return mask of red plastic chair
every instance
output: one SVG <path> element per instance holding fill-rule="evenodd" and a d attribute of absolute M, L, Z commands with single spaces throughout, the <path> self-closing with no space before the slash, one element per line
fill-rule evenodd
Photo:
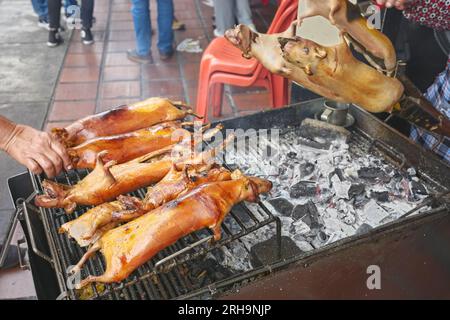
<path fill-rule="evenodd" d="M 200 69 L 200 76 L 197 94 L 197 99 L 196 112 L 204 117 L 204 121 L 207 121 L 208 113 L 208 103 L 212 103 L 213 114 L 215 117 L 220 116 L 223 96 L 223 85 L 227 84 L 244 87 L 259 86 L 266 88 L 271 94 L 271 101 L 272 107 L 279 107 L 288 104 L 288 83 L 286 79 L 269 73 L 257 60 L 253 59 L 248 60 L 242 57 L 241 51 L 229 43 L 225 38 L 221 37 L 213 40 L 203 54 Z M 267 33 L 277 33 L 285 30 L 295 19 L 297 12 L 298 0 L 285 0 L 281 2 L 270 27 Z"/>

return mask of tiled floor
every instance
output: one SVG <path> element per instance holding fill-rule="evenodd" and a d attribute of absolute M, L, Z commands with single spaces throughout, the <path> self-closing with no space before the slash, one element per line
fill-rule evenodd
<path fill-rule="evenodd" d="M 118 105 L 137 101 L 153 96 L 161 96 L 185 101 L 194 107 L 197 96 L 198 76 L 201 53 L 178 53 L 166 63 L 159 59 L 156 48 L 157 29 L 156 18 L 156 0 L 151 0 L 151 11 L 152 23 L 155 34 L 152 48 L 155 64 L 142 66 L 129 61 L 126 56 L 126 50 L 134 47 L 134 33 L 129 0 L 96 1 L 95 14 L 97 22 L 94 28 L 96 43 L 92 46 L 85 46 L 81 44 L 78 30 L 73 33 L 65 60 L 53 98 L 52 104 L 47 119 L 47 129 L 57 126 L 63 126 L 73 121 L 96 112 L 106 110 Z M 186 38 L 199 39 L 204 50 L 213 37 L 213 9 L 205 5 L 199 0 L 175 0 L 175 11 L 177 18 L 186 24 L 187 30 L 175 32 L 176 45 Z M 269 94 L 263 90 L 231 90 L 227 87 L 223 105 L 223 117 L 230 117 L 255 111 L 269 105 Z M 275 6 L 262 6 L 260 1 L 253 1 L 254 22 L 260 31 L 266 30 L 275 12 Z"/>

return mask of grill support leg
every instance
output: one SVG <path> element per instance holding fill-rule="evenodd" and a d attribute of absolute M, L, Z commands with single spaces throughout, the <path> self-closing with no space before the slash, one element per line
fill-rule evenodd
<path fill-rule="evenodd" d="M 281 221 L 279 217 L 273 217 L 275 218 L 276 228 L 276 232 L 277 250 L 277 257 L 280 261 L 282 257 L 282 244 L 281 225 Z"/>

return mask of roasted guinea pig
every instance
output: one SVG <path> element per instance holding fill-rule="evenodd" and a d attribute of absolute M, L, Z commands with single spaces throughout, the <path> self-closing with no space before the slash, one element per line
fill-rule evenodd
<path fill-rule="evenodd" d="M 242 201 L 256 201 L 259 194 L 269 192 L 272 186 L 271 182 L 259 178 L 247 177 L 233 173 L 233 180 L 203 184 L 184 195 L 128 223 L 107 232 L 89 249 L 72 271 L 74 273 L 78 272 L 81 267 L 94 252 L 101 250 L 106 262 L 106 270 L 104 274 L 99 276 L 89 276 L 76 287 L 80 288 L 92 282 L 102 282 L 107 283 L 120 281 L 126 278 L 137 268 L 146 262 L 161 250 L 174 243 L 181 238 L 195 231 L 205 228 L 209 228 L 213 230 L 215 240 L 219 240 L 221 236 L 221 223 L 234 205 Z"/>
<path fill-rule="evenodd" d="M 67 213 L 72 213 L 77 205 L 98 205 L 114 199 L 120 195 L 125 194 L 160 181 L 170 170 L 174 163 L 177 167 L 183 167 L 184 165 L 205 164 L 210 163 L 217 153 L 225 147 L 235 137 L 231 135 L 221 144 L 217 147 L 198 153 L 192 153 L 192 157 L 185 157 L 180 159 L 174 156 L 173 152 L 177 145 L 170 146 L 156 151 L 142 157 L 117 166 L 114 160 L 105 164 L 102 159 L 106 155 L 106 151 L 98 154 L 96 167 L 92 172 L 74 186 L 68 186 L 47 180 L 44 180 L 42 184 L 45 194 L 36 196 L 35 203 L 37 206 L 49 208 L 64 208 Z M 188 151 L 183 153 L 189 155 Z"/>
<path fill-rule="evenodd" d="M 344 40 L 338 45 L 329 47 L 321 46 L 310 40 L 296 37 L 291 39 L 285 38 L 280 38 L 279 41 L 284 59 L 303 71 L 311 82 L 319 86 L 330 90 L 329 97 L 336 101 L 351 102 L 360 106 L 372 112 L 378 112 L 391 111 L 393 106 L 400 100 L 404 90 L 403 86 L 399 80 L 384 75 L 368 65 L 356 59 L 352 54 L 347 44 Z M 289 66 L 285 66 L 293 73 L 298 72 L 298 69 L 294 69 Z"/>
<path fill-rule="evenodd" d="M 323 47 L 312 41 L 295 37 L 295 23 L 290 28 L 281 34 L 263 34 L 254 32 L 244 25 L 239 25 L 233 29 L 228 30 L 225 35 L 229 41 L 243 51 L 243 56 L 249 58 L 253 57 L 260 61 L 269 71 L 287 78 L 322 96 L 336 101 L 348 103 L 355 103 L 371 112 L 391 111 L 402 95 L 404 86 L 396 79 L 388 77 L 354 58 L 345 42 L 333 47 Z M 285 39 L 295 39 L 287 46 L 290 41 Z"/>
<path fill-rule="evenodd" d="M 108 162 L 113 160 L 120 164 L 126 162 L 162 148 L 172 145 L 181 141 L 189 132 L 182 128 L 183 123 L 176 121 L 171 122 L 167 122 L 155 125 L 149 128 L 143 129 L 128 133 L 105 137 L 100 137 L 92 139 L 72 148 L 68 149 L 68 153 L 71 158 L 72 162 L 74 168 L 82 169 L 84 168 L 93 169 L 95 166 L 97 155 L 104 150 L 108 153 L 103 157 L 103 161 Z"/>
<path fill-rule="evenodd" d="M 375 28 L 370 28 L 368 22 L 362 15 L 358 6 L 346 0 L 299 0 L 305 2 L 305 10 L 299 14 L 299 25 L 306 17 L 321 16 L 327 19 L 342 32 L 348 34 L 349 39 L 354 46 L 356 50 L 363 54 L 370 64 L 380 71 L 386 71 L 389 75 L 394 72 L 396 65 L 396 55 L 394 47 L 388 37 Z"/>
<path fill-rule="evenodd" d="M 188 114 L 192 114 L 192 110 L 185 107 L 181 102 L 175 102 L 162 98 L 149 98 L 149 99 L 129 105 L 125 105 L 97 114 L 90 116 L 75 122 L 65 128 L 56 128 L 51 131 L 68 147 L 76 146 L 88 140 L 98 137 L 110 136 L 130 132 L 149 127 L 162 122 L 178 120 L 185 118 Z"/>
<path fill-rule="evenodd" d="M 71 237 L 75 239 L 80 246 L 86 246 L 95 242 L 107 231 L 114 228 L 122 223 L 130 221 L 176 198 L 181 194 L 198 186 L 210 182 L 231 180 L 231 173 L 227 170 L 221 167 L 215 167 L 209 170 L 210 165 L 192 166 L 186 166 L 180 170 L 174 165 L 167 175 L 159 182 L 155 185 L 148 188 L 147 193 L 143 201 L 137 198 L 128 196 L 120 196 L 117 201 L 102 204 L 89 210 L 78 218 L 63 224 L 59 230 L 60 234 L 66 232 Z"/>

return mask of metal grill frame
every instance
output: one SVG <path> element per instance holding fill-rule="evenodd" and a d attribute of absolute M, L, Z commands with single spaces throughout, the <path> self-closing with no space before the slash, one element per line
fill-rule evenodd
<path fill-rule="evenodd" d="M 232 209 L 222 224 L 222 239 L 216 242 L 212 242 L 212 230 L 206 229 L 192 233 L 160 252 L 156 256 L 139 268 L 129 277 L 118 284 L 105 284 L 105 289 L 100 292 L 95 284 L 88 285 L 92 288 L 92 299 L 140 299 L 144 298 L 157 299 L 173 299 L 197 289 L 194 284 L 189 282 L 188 278 L 182 275 L 186 273 L 183 269 L 185 264 L 203 256 L 215 249 L 219 248 L 239 239 L 263 227 L 274 224 L 278 247 L 278 255 L 281 259 L 281 220 L 275 216 L 260 202 L 257 211 L 264 219 L 260 221 L 244 203 L 240 203 Z M 58 276 L 58 280 L 61 290 L 60 299 L 78 299 L 80 295 L 73 289 L 69 289 L 67 285 L 67 272 L 75 261 L 71 261 L 71 256 L 81 257 L 87 249 L 80 247 L 65 234 L 59 234 L 58 230 L 61 225 L 69 220 L 63 209 L 57 209 L 37 208 L 29 203 L 24 203 L 24 210 L 27 216 L 30 210 L 40 215 L 47 233 L 47 237 L 53 257 L 46 260 L 52 263 Z M 83 269 L 88 271 L 88 274 L 104 273 L 104 263 L 99 252 L 87 261 Z M 89 170 L 74 170 L 69 173 L 64 173 L 53 181 L 72 185 L 81 180 L 83 175 L 87 174 Z M 29 173 L 36 193 L 42 192 L 42 177 Z M 236 207 L 240 207 L 252 222 L 252 226 L 246 226 L 246 222 L 235 213 Z M 71 216 L 73 220 L 87 211 L 91 207 L 82 207 L 77 209 Z M 236 223 L 242 231 L 234 233 L 227 227 L 228 223 Z M 130 194 L 141 198 L 145 197 L 145 188 L 142 188 Z M 191 254 L 185 252 L 201 247 L 197 251 Z M 70 175 L 76 175 L 75 182 Z M 215 294 L 212 288 L 209 293 Z M 248 248 L 242 246 L 249 252 Z M 210 234 L 205 236 L 205 232 Z M 177 256 L 182 256 L 178 260 Z"/>
<path fill-rule="evenodd" d="M 418 174 L 435 185 L 444 192 L 450 190 L 450 174 L 441 168 L 449 168 L 441 161 L 437 161 L 433 155 L 409 141 L 397 132 L 384 124 L 379 120 L 360 109 L 352 106 L 351 111 L 357 121 L 357 128 L 371 143 L 373 148 L 380 149 L 382 153 L 394 163 L 400 166 L 404 165 L 404 159 L 418 169 Z M 331 254 L 340 247 L 353 245 L 360 240 L 368 239 L 375 234 L 383 231 L 400 227 L 408 221 L 412 221 L 424 219 L 425 215 L 436 215 L 440 213 L 449 214 L 448 203 L 427 211 L 425 211 L 412 217 L 404 217 L 375 229 L 367 234 L 346 238 L 309 253 L 298 256 L 240 274 L 232 278 L 217 282 L 212 285 L 178 296 L 177 299 L 194 298 L 202 294 L 214 295 L 219 289 L 219 294 L 231 286 L 236 285 L 242 286 L 248 282 L 285 268 L 294 263 L 301 263 L 310 257 L 320 258 L 323 254 Z M 253 122 L 257 121 L 257 127 L 270 127 L 271 123 L 276 122 L 278 117 L 283 116 L 292 119 L 300 119 L 313 116 L 321 107 L 323 99 L 319 99 L 309 102 L 291 106 L 284 110 L 273 110 L 270 116 L 262 112 L 253 118 Z M 55 269 L 61 289 L 61 298 L 70 298 L 70 293 L 67 291 L 56 245 L 53 240 L 53 236 L 49 230 L 49 217 L 39 209 L 25 203 L 29 207 L 40 215 L 47 232 L 47 237 L 53 259 L 52 264 Z M 243 117 L 222 121 L 226 127 L 236 128 L 245 127 L 248 118 L 254 115 L 250 115 Z M 37 177 L 30 175 L 35 190 L 39 189 L 36 181 Z M 123 288 L 117 288 L 112 294 Z"/>

